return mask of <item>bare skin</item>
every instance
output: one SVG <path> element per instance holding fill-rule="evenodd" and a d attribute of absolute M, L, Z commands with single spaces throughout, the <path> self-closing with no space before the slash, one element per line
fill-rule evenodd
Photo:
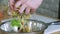
<path fill-rule="evenodd" d="M 11 10 L 18 10 L 20 12 L 18 13 L 23 13 L 24 9 L 26 14 L 33 12 L 41 5 L 43 0 L 10 0 L 10 5 L 9 3 Z M 20 5 L 20 9 L 16 9 L 19 7 Z"/>

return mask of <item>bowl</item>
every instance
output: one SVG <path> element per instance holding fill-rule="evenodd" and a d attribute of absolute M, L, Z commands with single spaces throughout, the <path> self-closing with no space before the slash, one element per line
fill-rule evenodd
<path fill-rule="evenodd" d="M 11 21 L 7 21 L 5 22 L 1 25 L 0 26 L 0 30 L 6 33 L 10 33 L 11 34 L 11 33 L 18 34 L 16 33 L 26 34 L 24 33 L 29 34 L 35 34 L 39 33 L 39 34 L 45 30 L 46 28 L 46 24 L 44 24 L 44 22 L 31 19 L 27 19 L 29 28 L 31 30 L 28 32 L 19 32 L 18 27 L 14 26 L 13 28 L 11 25 Z"/>

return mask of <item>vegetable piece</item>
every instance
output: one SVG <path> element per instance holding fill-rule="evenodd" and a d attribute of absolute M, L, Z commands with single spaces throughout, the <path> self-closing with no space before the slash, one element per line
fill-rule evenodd
<path fill-rule="evenodd" d="M 30 19 L 31 14 L 30 16 L 30 14 L 26 15 L 23 15 L 22 18 L 26 19 Z"/>
<path fill-rule="evenodd" d="M 18 13 L 15 11 L 13 11 L 12 14 L 12 16 L 16 16 L 14 17 L 18 16 Z"/>
<path fill-rule="evenodd" d="M 25 18 L 30 19 L 30 16 L 32 15 L 29 14 L 25 16 L 27 17 Z"/>
<path fill-rule="evenodd" d="M 21 21 L 19 20 L 13 19 L 12 21 L 11 19 L 11 24 L 12 26 L 16 26 L 20 27 L 21 25 Z"/>
<path fill-rule="evenodd" d="M 25 30 L 27 31 L 25 32 L 30 32 L 30 30 L 29 26 L 26 26 Z"/>

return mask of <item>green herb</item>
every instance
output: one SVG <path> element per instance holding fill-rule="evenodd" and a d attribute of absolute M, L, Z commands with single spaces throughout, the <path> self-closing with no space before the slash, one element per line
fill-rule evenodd
<path fill-rule="evenodd" d="M 11 24 L 12 26 L 16 26 L 20 27 L 21 25 L 21 21 L 19 20 L 13 19 L 12 21 L 11 19 Z"/>

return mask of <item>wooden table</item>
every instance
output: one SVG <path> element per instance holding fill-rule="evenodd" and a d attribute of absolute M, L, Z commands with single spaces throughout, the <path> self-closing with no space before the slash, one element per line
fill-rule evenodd
<path fill-rule="evenodd" d="M 53 34 L 60 34 L 60 31 L 56 31 L 58 32 L 50 33 Z"/>

